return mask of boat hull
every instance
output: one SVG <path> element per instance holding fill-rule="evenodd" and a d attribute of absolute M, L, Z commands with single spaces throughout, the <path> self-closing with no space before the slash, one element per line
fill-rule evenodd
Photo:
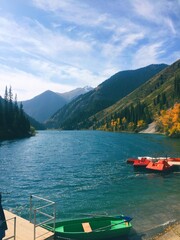
<path fill-rule="evenodd" d="M 138 167 L 144 168 L 148 165 L 150 161 L 146 159 L 142 159 L 140 160 L 135 160 L 133 164 L 133 166 L 136 168 L 140 168 Z"/>
<path fill-rule="evenodd" d="M 132 227 L 131 223 L 127 221 L 122 217 L 94 217 L 96 218 L 91 218 L 72 220 L 56 223 L 55 234 L 55 239 L 67 239 L 88 240 L 102 240 L 119 238 L 123 236 L 127 236 L 129 233 Z M 91 230 L 88 229 L 86 233 L 85 229 L 83 228 L 83 224 L 89 224 Z"/>

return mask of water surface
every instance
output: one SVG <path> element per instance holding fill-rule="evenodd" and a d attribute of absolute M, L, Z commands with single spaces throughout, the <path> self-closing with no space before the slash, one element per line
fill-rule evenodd
<path fill-rule="evenodd" d="M 180 140 L 170 139 L 160 135 L 140 134 L 116 133 L 93 131 L 40 131 L 36 136 L 28 139 L 0 142 L 0 191 L 10 193 L 3 195 L 3 206 L 8 209 L 28 219 L 29 199 L 29 195 L 34 194 L 55 201 L 57 205 L 57 219 L 61 220 L 80 217 L 87 213 L 103 214 L 106 213 L 114 215 L 123 214 L 133 216 L 133 227 L 143 239 L 150 235 L 156 227 L 165 225 L 169 222 L 180 220 L 180 194 L 179 190 L 180 178 L 179 170 L 169 174 L 162 174 L 142 172 L 135 172 L 132 166 L 126 164 L 126 159 L 130 157 L 145 156 L 169 156 L 180 157 Z"/>

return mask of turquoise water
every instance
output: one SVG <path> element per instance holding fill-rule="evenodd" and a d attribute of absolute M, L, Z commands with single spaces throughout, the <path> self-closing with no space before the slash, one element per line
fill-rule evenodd
<path fill-rule="evenodd" d="M 132 166 L 126 164 L 126 159 L 130 157 L 145 156 L 169 156 L 180 157 L 180 140 L 170 139 L 160 135 L 116 133 L 92 131 L 40 131 L 36 136 L 28 139 L 0 142 L 0 191 L 10 193 L 3 195 L 3 204 L 4 208 L 8 209 L 28 219 L 29 201 L 29 195 L 34 194 L 51 200 L 56 202 L 57 214 L 57 219 L 62 220 L 72 218 L 78 218 L 87 213 L 103 214 L 107 213 L 112 215 L 125 214 L 133 217 L 132 223 L 139 239 L 144 239 L 152 234 L 155 229 L 162 227 L 169 223 L 180 220 L 180 193 L 179 189 L 180 181 L 180 172 L 178 171 L 168 174 L 163 174 L 139 172 L 135 172 Z"/>

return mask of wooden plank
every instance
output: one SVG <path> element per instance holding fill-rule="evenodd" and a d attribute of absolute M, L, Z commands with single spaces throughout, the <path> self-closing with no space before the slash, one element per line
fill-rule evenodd
<path fill-rule="evenodd" d="M 16 240 L 34 240 L 34 225 L 27 220 L 20 217 L 6 210 L 4 210 L 6 218 L 6 220 L 16 217 Z M 54 234 L 51 232 L 41 227 L 37 227 L 36 230 L 36 238 L 39 240 L 52 240 Z M 8 230 L 6 231 L 6 235 L 5 238 L 2 239 L 5 240 L 14 235 L 14 221 L 12 220 L 8 221 L 7 220 Z"/>
<path fill-rule="evenodd" d="M 82 225 L 85 233 L 86 232 L 92 232 L 91 226 L 90 226 L 89 222 L 84 222 L 86 223 L 82 223 Z"/>

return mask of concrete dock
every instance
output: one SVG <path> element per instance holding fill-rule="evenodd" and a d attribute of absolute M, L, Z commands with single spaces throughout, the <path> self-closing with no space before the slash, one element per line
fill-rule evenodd
<path fill-rule="evenodd" d="M 14 238 L 9 238 L 14 235 L 14 223 L 13 218 L 16 217 L 16 240 L 34 240 L 34 225 L 27 220 L 20 217 L 6 210 L 4 210 L 7 222 L 8 228 L 5 238 L 2 239 L 5 240 L 12 239 L 14 240 Z M 173 225 L 166 228 L 165 231 L 160 234 L 159 234 L 147 240 L 180 240 L 180 223 L 177 223 Z M 39 240 L 53 240 L 54 238 L 53 236 L 54 234 L 41 227 L 37 227 L 36 230 L 36 239 Z M 12 220 L 7 220 L 10 219 Z"/>
<path fill-rule="evenodd" d="M 10 212 L 6 210 L 4 210 L 7 222 L 8 228 L 7 232 L 6 230 L 6 235 L 4 239 L 3 237 L 3 240 L 7 240 L 8 239 L 12 236 L 14 235 L 14 222 L 13 218 L 16 217 L 16 240 L 34 240 L 34 224 L 30 223 L 29 221 Z M 53 233 L 41 227 L 37 227 L 36 230 L 36 239 L 41 240 L 53 240 Z M 10 219 L 12 220 L 7 220 Z M 13 239 L 15 238 L 10 238 Z"/>

